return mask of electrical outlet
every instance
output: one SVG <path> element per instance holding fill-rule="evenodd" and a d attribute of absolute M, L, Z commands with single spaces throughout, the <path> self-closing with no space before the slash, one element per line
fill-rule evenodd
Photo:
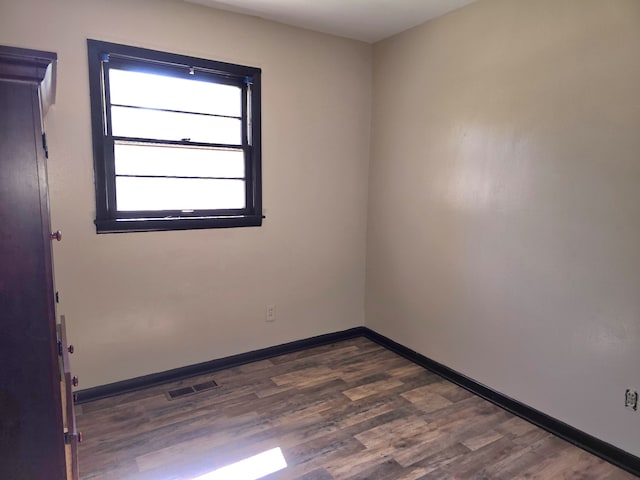
<path fill-rule="evenodd" d="M 636 411 L 638 406 L 638 392 L 634 390 L 630 389 L 627 389 L 625 393 L 625 407 L 633 410 Z"/>
<path fill-rule="evenodd" d="M 266 321 L 269 322 L 274 322 L 276 319 L 276 306 L 274 305 L 267 305 L 266 310 Z"/>

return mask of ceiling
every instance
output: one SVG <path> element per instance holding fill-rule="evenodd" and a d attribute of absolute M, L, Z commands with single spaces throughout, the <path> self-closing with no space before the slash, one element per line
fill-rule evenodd
<path fill-rule="evenodd" d="M 216 8 L 260 17 L 299 27 L 359 40 L 371 43 L 381 40 L 471 3 L 477 0 L 184 0 L 192 3 L 196 3 Z"/>

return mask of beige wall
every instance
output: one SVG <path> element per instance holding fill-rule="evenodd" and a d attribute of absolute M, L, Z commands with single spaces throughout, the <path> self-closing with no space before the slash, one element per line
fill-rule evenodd
<path fill-rule="evenodd" d="M 50 195 L 54 227 L 64 231 L 64 242 L 55 245 L 56 279 L 63 300 L 59 311 L 67 315 L 71 340 L 75 343 L 74 368 L 85 388 L 361 325 L 364 321 L 364 259 L 371 81 L 371 46 L 173 0 L 0 0 L 0 44 L 54 51 L 59 55 L 57 102 L 48 116 Z M 263 71 L 263 197 L 267 218 L 261 228 L 96 235 L 93 223 L 95 209 L 86 51 L 86 37 L 261 67 Z M 264 322 L 266 304 L 276 304 L 277 320 L 272 325 Z"/>
<path fill-rule="evenodd" d="M 638 0 L 484 0 L 374 46 L 374 94 L 367 261 L 366 325 L 493 388 L 632 453 L 640 455 L 640 414 L 623 409 L 624 388 L 640 386 L 640 4 Z"/>

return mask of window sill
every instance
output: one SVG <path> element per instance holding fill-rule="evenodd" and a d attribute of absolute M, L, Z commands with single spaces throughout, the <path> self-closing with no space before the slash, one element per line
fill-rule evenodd
<path fill-rule="evenodd" d="M 168 218 L 148 218 L 95 220 L 96 230 L 97 234 L 108 233 L 142 232 L 151 231 L 159 231 L 182 230 L 224 228 L 247 227 L 261 226 L 264 217 L 260 215 L 248 215 L 244 216 L 214 217 L 190 217 Z"/>

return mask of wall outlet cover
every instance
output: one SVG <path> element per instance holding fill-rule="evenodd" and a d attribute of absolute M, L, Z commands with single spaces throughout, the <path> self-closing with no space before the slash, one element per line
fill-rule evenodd
<path fill-rule="evenodd" d="M 625 407 L 633 410 L 636 411 L 638 406 L 638 392 L 634 390 L 630 389 L 627 389 L 625 393 Z"/>
<path fill-rule="evenodd" d="M 266 310 L 266 321 L 269 322 L 274 322 L 276 319 L 276 306 L 274 305 L 267 305 Z"/>

